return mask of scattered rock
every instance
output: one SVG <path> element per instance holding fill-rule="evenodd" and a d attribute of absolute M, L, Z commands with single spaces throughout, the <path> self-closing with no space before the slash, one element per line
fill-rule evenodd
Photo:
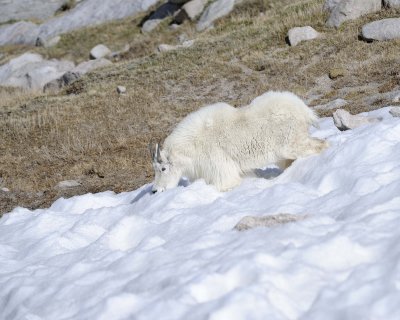
<path fill-rule="evenodd" d="M 55 17 L 47 21 L 40 26 L 39 31 L 40 37 L 44 39 L 48 39 L 64 33 L 84 27 L 98 25 L 108 21 L 120 19 L 147 11 L 151 6 L 156 4 L 159 0 L 104 0 L 100 1 L 96 0 L 87 0 L 79 2 L 74 8 L 63 14 Z M 22 2 L 25 0 L 19 0 Z"/>
<path fill-rule="evenodd" d="M 117 93 L 120 94 L 125 94 L 126 92 L 126 87 L 122 86 L 117 86 Z"/>
<path fill-rule="evenodd" d="M 16 58 L 12 59 L 7 63 L 1 66 L 0 67 L 0 85 L 15 87 L 19 87 L 35 91 L 36 90 L 42 90 L 45 84 L 62 76 L 66 72 L 74 68 L 74 63 L 69 61 L 49 60 L 44 60 L 40 54 L 26 53 Z"/>
<path fill-rule="evenodd" d="M 180 5 L 170 2 L 166 2 L 157 8 L 150 16 L 147 21 L 143 24 L 142 28 L 142 32 L 149 32 L 155 29 L 165 18 L 173 15 L 180 9 Z"/>
<path fill-rule="evenodd" d="M 347 70 L 343 68 L 332 68 L 329 72 L 329 78 L 333 80 L 334 79 L 341 77 L 342 77 L 347 74 Z"/>
<path fill-rule="evenodd" d="M 61 78 L 53 80 L 49 82 L 44 86 L 43 91 L 43 92 L 47 93 L 54 94 L 58 92 L 64 87 L 70 84 L 75 81 L 81 77 L 80 73 L 68 71 Z"/>
<path fill-rule="evenodd" d="M 153 20 L 148 20 L 142 25 L 141 30 L 143 33 L 147 33 L 150 32 L 156 28 L 162 21 L 162 19 L 151 19 Z"/>
<path fill-rule="evenodd" d="M 60 35 L 55 37 L 48 40 L 46 40 L 40 37 L 37 38 L 36 42 L 36 46 L 43 47 L 47 48 L 52 47 L 58 44 L 58 43 L 61 39 Z"/>
<path fill-rule="evenodd" d="M 217 0 L 207 7 L 201 16 L 196 26 L 197 31 L 202 31 L 212 26 L 215 21 L 220 18 L 229 14 L 233 9 L 235 4 L 235 0 Z"/>
<path fill-rule="evenodd" d="M 379 20 L 367 24 L 362 27 L 362 31 L 361 33 L 363 38 L 368 41 L 375 40 L 383 41 L 386 40 L 400 39 L 400 18 L 389 18 L 387 19 Z"/>
<path fill-rule="evenodd" d="M 75 180 L 66 180 L 58 183 L 56 187 L 58 189 L 64 189 L 73 188 L 81 186 L 81 183 Z"/>
<path fill-rule="evenodd" d="M 180 25 L 176 23 L 173 23 L 168 27 L 172 30 L 176 30 L 180 28 Z"/>
<path fill-rule="evenodd" d="M 342 0 L 326 0 L 324 4 L 323 9 L 325 11 L 331 12 Z"/>
<path fill-rule="evenodd" d="M 320 32 L 319 34 L 316 30 L 309 26 L 305 26 L 303 27 L 297 27 L 293 28 L 288 31 L 288 39 L 291 46 L 295 46 L 302 41 L 305 41 L 314 39 L 320 37 Z"/>
<path fill-rule="evenodd" d="M 366 14 L 376 12 L 382 9 L 382 0 L 343 0 L 336 3 L 336 1 L 330 1 L 328 0 L 329 4 L 325 3 L 325 7 L 330 8 L 330 15 L 327 21 L 327 26 L 332 27 L 338 28 L 342 23 L 348 20 L 352 20 Z"/>
<path fill-rule="evenodd" d="M 98 44 L 93 48 L 91 49 L 90 54 L 90 59 L 97 59 L 105 57 L 111 54 L 111 50 L 109 48 L 102 44 Z"/>
<path fill-rule="evenodd" d="M 35 24 L 30 22 L 23 21 L 15 23 L 6 25 L 0 27 L 0 46 L 16 44 L 17 45 L 35 45 L 35 43 L 39 33 L 39 27 Z"/>
<path fill-rule="evenodd" d="M 179 24 L 183 23 L 184 21 L 188 19 L 192 21 L 194 21 L 203 11 L 207 2 L 206 0 L 191 0 L 183 5 L 181 9 L 174 19 L 175 22 Z"/>
<path fill-rule="evenodd" d="M 44 20 L 49 18 L 53 16 L 58 9 L 67 1 L 65 0 L 0 0 L 0 24 L 12 20 L 16 20 L 35 19 Z"/>
<path fill-rule="evenodd" d="M 389 103 L 392 102 L 398 102 L 400 97 L 400 90 L 394 90 L 396 91 L 392 91 L 383 93 L 379 93 L 367 96 L 363 98 L 362 102 L 366 105 L 373 105 L 380 104 L 383 102 Z"/>
<path fill-rule="evenodd" d="M 234 228 L 239 231 L 243 231 L 259 227 L 272 227 L 293 222 L 304 220 L 307 216 L 306 215 L 284 214 L 276 214 L 278 215 L 262 216 L 247 216 L 243 218 L 238 222 Z"/>
<path fill-rule="evenodd" d="M 347 111 L 342 109 L 337 109 L 333 114 L 333 118 L 335 126 L 340 130 L 343 131 L 356 128 L 363 125 L 374 123 L 381 121 L 383 119 L 377 118 L 369 118 L 364 116 L 356 115 L 352 115 L 348 112 Z"/>
<path fill-rule="evenodd" d="M 389 112 L 393 117 L 400 117 L 400 107 L 392 107 Z"/>
<path fill-rule="evenodd" d="M 60 91 L 61 89 L 77 80 L 83 75 L 92 70 L 102 67 L 107 66 L 113 64 L 109 60 L 102 58 L 83 62 L 70 71 L 66 72 L 59 78 L 53 80 L 45 84 L 43 91 L 46 93 L 54 94 Z"/>
<path fill-rule="evenodd" d="M 83 62 L 76 66 L 72 71 L 76 73 L 82 74 L 82 75 L 87 73 L 87 72 L 103 67 L 105 67 L 113 64 L 108 59 L 102 58 L 99 59 L 91 60 Z"/>
<path fill-rule="evenodd" d="M 192 46 L 193 45 L 195 41 L 193 40 L 186 40 L 188 41 L 184 41 L 181 45 L 176 45 L 160 44 L 158 47 L 158 51 L 161 52 L 165 52 L 180 49 L 184 48 L 188 48 Z"/>
<path fill-rule="evenodd" d="M 321 110 L 329 110 L 341 108 L 349 103 L 346 100 L 342 99 L 339 98 L 339 99 L 334 100 L 326 104 L 322 105 L 315 106 L 314 109 Z"/>
<path fill-rule="evenodd" d="M 400 8 L 400 0 L 383 0 L 384 6 L 390 8 Z"/>
<path fill-rule="evenodd" d="M 184 42 L 189 40 L 188 37 L 189 36 L 185 33 L 183 33 L 179 35 L 178 38 L 179 43 L 183 44 Z"/>
<path fill-rule="evenodd" d="M 113 59 L 118 59 L 124 54 L 128 52 L 129 52 L 130 48 L 130 45 L 128 44 L 126 44 L 122 50 L 113 52 L 108 56 Z"/>

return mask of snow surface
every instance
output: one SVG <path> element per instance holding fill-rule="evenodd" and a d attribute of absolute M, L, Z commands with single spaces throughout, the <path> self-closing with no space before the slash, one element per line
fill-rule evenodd
<path fill-rule="evenodd" d="M 250 178 L 230 192 L 222 193 L 201 181 L 151 196 L 149 184 L 133 192 L 117 194 L 106 192 L 57 200 L 50 208 L 32 211 L 19 207 L 0 219 L 0 319 L 213 319 L 233 320 L 240 319 L 339 319 L 400 319 L 400 119 L 391 117 L 385 108 L 371 113 L 385 118 L 382 122 L 343 132 L 338 132 L 330 118 L 321 119 L 320 128 L 313 131 L 314 136 L 327 138 L 332 146 L 320 155 L 300 159 L 275 179 Z M 260 228 L 239 232 L 232 228 L 245 215 L 265 216 L 279 213 L 308 214 L 308 219 L 271 228 Z"/>

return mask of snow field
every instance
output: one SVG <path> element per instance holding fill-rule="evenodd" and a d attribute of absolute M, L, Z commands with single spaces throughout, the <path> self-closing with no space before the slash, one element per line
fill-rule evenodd
<path fill-rule="evenodd" d="M 329 118 L 321 119 L 319 129 L 314 129 L 313 136 L 329 139 L 331 147 L 319 155 L 300 159 L 275 179 L 247 179 L 231 192 L 222 193 L 200 181 L 151 196 L 149 184 L 133 192 L 117 194 L 106 192 L 57 200 L 50 208 L 32 211 L 19 207 L 0 218 L 0 319 L 210 319 L 215 320 L 282 319 L 400 319 L 400 119 L 392 118 L 385 107 L 370 114 L 385 118 L 382 122 L 340 133 Z M 239 232 L 232 228 L 245 215 L 261 216 L 279 213 L 308 214 L 306 220 L 270 228 L 260 228 Z"/>

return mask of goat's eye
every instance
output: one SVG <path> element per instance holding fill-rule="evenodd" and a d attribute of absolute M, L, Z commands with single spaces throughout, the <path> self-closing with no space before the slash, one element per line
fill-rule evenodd
<path fill-rule="evenodd" d="M 167 169 L 164 167 L 163 166 L 161 170 L 164 171 Z"/>

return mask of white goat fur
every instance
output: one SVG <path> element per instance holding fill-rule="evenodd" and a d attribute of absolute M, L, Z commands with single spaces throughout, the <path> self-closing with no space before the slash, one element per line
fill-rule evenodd
<path fill-rule="evenodd" d="M 218 103 L 204 107 L 190 114 L 180 122 L 170 135 L 165 139 L 161 153 L 161 162 L 171 165 L 170 172 L 174 172 L 172 178 L 160 171 L 158 175 L 155 162 L 156 178 L 152 191 L 161 191 L 177 185 L 181 176 L 185 176 L 192 181 L 201 178 L 221 191 L 228 190 L 240 184 L 243 176 L 252 175 L 255 169 L 271 164 L 277 164 L 284 168 L 285 161 L 321 152 L 327 145 L 325 141 L 310 137 L 308 131 L 310 124 L 315 124 L 318 118 L 312 110 L 306 106 L 302 100 L 294 94 L 289 92 L 276 92 L 270 91 L 256 98 L 247 107 L 235 108 L 225 103 Z"/>

